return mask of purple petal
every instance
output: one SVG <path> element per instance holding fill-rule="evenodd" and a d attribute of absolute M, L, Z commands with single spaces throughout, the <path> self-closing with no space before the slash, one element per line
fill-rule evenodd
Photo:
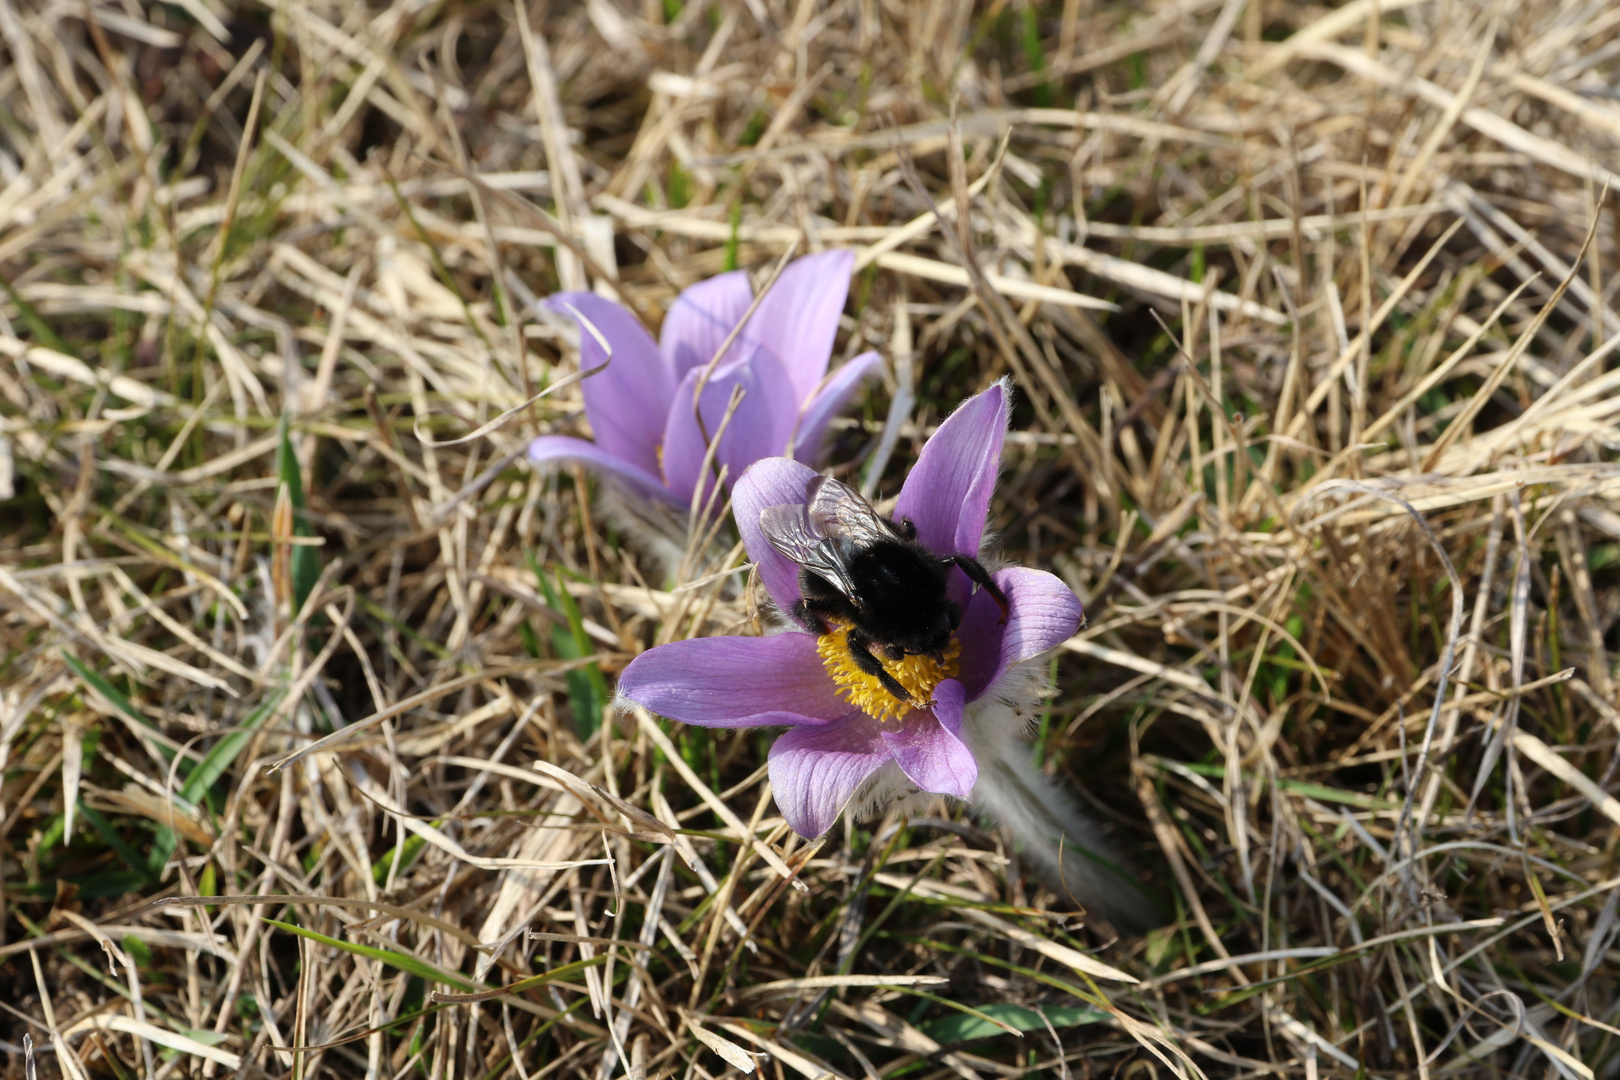
<path fill-rule="evenodd" d="M 798 402 L 787 390 L 787 374 L 776 357 L 762 351 L 755 354 L 750 361 L 711 381 L 703 395 L 704 418 L 711 432 L 718 430 L 724 418 L 733 387 L 740 387 L 744 393 L 736 411 L 720 438 L 717 457 L 728 469 L 729 482 L 733 484 L 755 461 L 783 454 L 797 419 Z"/>
<path fill-rule="evenodd" d="M 746 271 L 733 271 L 709 279 L 688 288 L 678 296 L 666 315 L 660 334 L 660 348 L 672 363 L 677 381 L 690 369 L 707 365 L 752 303 L 752 291 Z M 728 353 L 739 351 L 735 345 Z"/>
<path fill-rule="evenodd" d="M 530 461 L 538 465 L 551 462 L 576 461 L 625 484 L 641 494 L 671 502 L 678 501 L 657 477 L 618 457 L 590 441 L 564 436 L 542 436 L 532 441 L 527 452 Z"/>
<path fill-rule="evenodd" d="M 580 382 L 586 414 L 591 424 L 595 443 L 610 453 L 652 475 L 659 472 L 657 451 L 664 432 L 653 420 L 665 416 L 675 383 L 672 367 L 643 326 L 624 307 L 591 293 L 573 292 L 554 295 L 545 302 L 549 309 L 564 314 L 584 316 L 602 335 L 612 347 L 611 361 L 593 334 L 582 324 L 580 336 L 580 369 L 587 372 L 608 362 L 607 369 Z"/>
<path fill-rule="evenodd" d="M 924 447 L 903 486 L 895 510 L 896 517 L 908 517 L 915 523 L 921 543 L 941 556 L 956 554 L 977 555 L 995 482 L 1008 419 L 1007 386 L 1000 382 L 963 403 L 939 428 Z"/>
<path fill-rule="evenodd" d="M 757 568 L 759 576 L 773 600 L 784 612 L 800 599 L 797 565 L 776 551 L 765 538 L 759 524 L 760 512 L 770 506 L 805 503 L 807 483 L 818 474 L 801 463 L 787 458 L 766 458 L 751 466 L 733 487 L 732 506 L 738 533 Z"/>
<path fill-rule="evenodd" d="M 818 458 L 828 424 L 841 410 L 863 381 L 877 374 L 882 368 L 882 357 L 875 351 L 860 354 L 840 367 L 831 375 L 805 408 L 796 433 L 794 456 L 808 463 Z"/>
<path fill-rule="evenodd" d="M 880 735 L 881 725 L 864 713 L 856 712 L 828 725 L 792 728 L 777 739 L 769 753 L 769 773 L 776 802 L 790 828 L 808 840 L 826 832 L 863 781 L 892 758 Z"/>
<path fill-rule="evenodd" d="M 882 740 L 908 778 L 924 791 L 963 798 L 970 795 L 979 775 L 976 761 L 961 737 L 962 716 L 967 699 L 966 689 L 956 679 L 948 679 L 935 686 L 933 710 L 912 710 L 897 728 L 884 727 L 881 732 Z"/>
<path fill-rule="evenodd" d="M 1071 637 L 1079 628 L 1083 615 L 1081 602 L 1061 580 L 1043 571 L 1013 566 L 996 572 L 991 577 L 1007 595 L 1009 610 L 1006 624 L 1002 626 L 999 606 L 988 592 L 980 588 L 967 603 L 958 635 L 962 645 L 959 677 L 973 699 L 981 695 L 1013 665 L 1040 655 Z"/>
<path fill-rule="evenodd" d="M 676 721 L 710 727 L 735 727 L 819 725 L 845 715 L 851 706 L 840 699 L 816 652 L 816 639 L 808 634 L 790 632 L 768 637 L 713 637 L 679 641 L 649 649 L 632 660 L 619 677 L 619 693 L 635 703 Z"/>
<path fill-rule="evenodd" d="M 687 371 L 673 393 L 664 422 L 664 434 L 662 458 L 662 473 L 673 494 L 685 505 L 689 505 L 706 452 L 706 445 L 693 417 L 693 398 L 700 371 L 693 369 Z"/>
<path fill-rule="evenodd" d="M 762 301 L 745 329 L 747 336 L 765 346 L 782 361 L 795 391 L 795 403 L 810 399 L 827 370 L 840 316 L 847 297 L 855 253 L 847 249 L 830 251 L 802 257 L 787 266 Z"/>
<path fill-rule="evenodd" d="M 796 419 L 797 408 L 779 361 L 764 350 L 757 350 L 745 362 L 735 363 L 715 374 L 703 387 L 701 408 L 704 427 L 700 428 L 691 401 L 701 369 L 689 370 L 675 393 L 667 414 L 664 447 L 664 472 L 672 489 L 690 496 L 701 472 L 705 449 L 705 429 L 710 439 L 720 432 L 715 463 L 727 466 L 728 484 L 732 484 L 754 461 L 782 454 Z M 729 422 L 724 421 L 734 387 L 740 387 L 744 393 Z"/>

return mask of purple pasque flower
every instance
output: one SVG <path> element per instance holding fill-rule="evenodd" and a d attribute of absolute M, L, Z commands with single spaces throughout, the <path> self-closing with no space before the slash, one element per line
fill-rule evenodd
<path fill-rule="evenodd" d="M 1080 601 L 1059 579 L 1043 571 L 1009 566 L 990 575 L 1008 598 L 1005 622 L 996 600 L 952 566 L 948 589 L 963 614 L 942 666 L 925 656 L 884 663 L 927 707 L 903 706 L 873 677 L 855 670 L 840 630 L 819 637 L 798 629 L 764 637 L 713 637 L 674 642 L 645 651 L 626 667 L 618 684 L 623 697 L 674 720 L 709 727 L 787 726 L 768 754 L 775 799 L 789 825 L 804 837 L 826 832 L 852 797 L 915 790 L 968 799 L 980 775 L 975 751 L 1017 733 L 975 729 L 981 718 L 989 725 L 1014 723 L 1007 699 L 1027 695 L 1030 679 L 1015 669 L 1076 633 L 1082 617 Z M 920 543 L 940 557 L 979 552 L 1008 417 L 1007 386 L 1001 382 L 964 403 L 929 440 L 903 486 L 893 516 L 912 520 Z M 797 565 L 771 547 L 760 527 L 760 513 L 769 507 L 805 502 L 807 485 L 816 474 L 798 461 L 775 457 L 757 462 L 736 483 L 731 496 L 739 533 L 770 596 L 783 612 L 801 598 Z"/>
<path fill-rule="evenodd" d="M 862 381 L 881 367 L 877 352 L 864 352 L 828 375 L 829 359 L 852 272 L 853 252 L 838 250 L 801 257 L 788 265 L 707 379 L 701 397 L 701 427 L 692 403 L 701 375 L 752 304 L 752 289 L 745 271 L 725 273 L 684 290 L 667 312 L 658 343 L 629 311 L 613 301 L 585 292 L 560 293 L 547 299 L 549 309 L 588 319 L 613 348 L 610 365 L 581 383 L 585 410 L 595 441 L 547 434 L 534 440 L 527 451 L 531 462 L 579 461 L 641 494 L 684 508 L 691 504 L 711 436 L 720 429 L 735 387 L 745 393 L 719 438 L 714 455 L 731 485 L 756 460 L 790 452 L 800 461 L 814 460 L 830 421 Z M 609 358 L 593 334 L 582 331 L 580 368 L 588 372 Z"/>

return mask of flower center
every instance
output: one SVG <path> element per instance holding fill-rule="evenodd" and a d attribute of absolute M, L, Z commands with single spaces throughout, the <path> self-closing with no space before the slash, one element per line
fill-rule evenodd
<path fill-rule="evenodd" d="M 943 664 L 926 655 L 907 655 L 897 661 L 890 660 L 878 653 L 873 654 L 883 667 L 911 696 L 910 702 L 900 701 L 876 675 L 862 670 L 855 661 L 848 640 L 848 624 L 834 623 L 832 630 L 818 638 L 817 650 L 827 672 L 839 689 L 840 696 L 881 722 L 902 717 L 913 708 L 925 708 L 930 704 L 934 688 L 942 681 L 957 675 L 960 644 L 954 635 L 943 652 Z"/>

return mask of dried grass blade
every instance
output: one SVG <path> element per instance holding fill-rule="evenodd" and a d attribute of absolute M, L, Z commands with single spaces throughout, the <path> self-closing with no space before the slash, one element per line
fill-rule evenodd
<path fill-rule="evenodd" d="M 1536 736 L 1515 726 L 1509 733 L 1515 748 L 1540 767 L 1576 790 L 1602 814 L 1620 826 L 1620 799 L 1616 799 Z M 1500 730 L 1503 722 L 1493 717 L 1486 721 L 1493 730 Z"/>
<path fill-rule="evenodd" d="M 285 768 L 314 753 L 324 752 L 332 746 L 384 721 L 486 680 L 497 680 L 505 676 L 558 669 L 560 663 L 537 661 L 503 666 L 458 676 L 402 700 L 389 707 L 328 734 L 299 750 L 270 764 L 269 771 L 274 772 Z"/>
<path fill-rule="evenodd" d="M 235 1069 L 241 1067 L 242 1059 L 240 1055 L 205 1044 L 187 1036 L 179 1034 L 150 1023 L 119 1014 L 100 1013 L 77 1021 L 62 1032 L 63 1039 L 88 1030 L 114 1031 L 130 1034 L 176 1051 L 205 1059 Z"/>
<path fill-rule="evenodd" d="M 379 911 L 389 915 L 435 929 L 459 940 L 475 950 L 483 947 L 476 936 L 454 924 L 423 911 L 385 901 L 306 894 L 268 894 L 264 895 L 232 895 L 185 897 L 166 897 L 153 902 L 153 907 L 207 908 L 217 906 L 279 906 L 293 904 Z"/>
<path fill-rule="evenodd" d="M 746 844 L 778 874 L 800 892 L 808 892 L 808 888 L 793 869 L 786 864 L 777 853 L 751 833 L 738 816 L 699 778 L 647 710 L 637 707 L 634 711 L 641 729 L 663 753 L 666 759 L 693 791 L 735 831 L 739 840 Z"/>
<path fill-rule="evenodd" d="M 1004 296 L 1089 310 L 1116 312 L 1120 310 L 1117 304 L 1066 289 L 1062 289 L 987 271 L 984 278 L 992 289 Z M 906 253 L 890 252 L 878 256 L 874 261 L 882 268 L 924 279 L 959 286 L 971 286 L 972 282 L 969 273 L 961 267 Z"/>
<path fill-rule="evenodd" d="M 451 440 L 435 440 L 423 434 L 421 428 L 423 416 L 418 413 L 413 420 L 413 434 L 423 445 L 435 449 L 469 443 L 500 429 L 511 419 L 540 400 L 606 370 L 613 359 L 613 350 L 609 341 L 594 324 L 573 305 L 562 301 L 562 306 L 566 308 L 606 353 L 603 362 L 588 369 L 577 370 L 560 379 L 467 434 Z M 445 506 L 438 509 L 439 516 L 484 485 L 474 481 Z M 505 461 L 509 461 L 516 457 L 515 453 Z"/>
<path fill-rule="evenodd" d="M 1432 471 L 1445 452 L 1462 432 L 1469 430 L 1474 420 L 1539 331 L 1580 272 L 1581 266 L 1596 234 L 1602 216 L 1595 214 L 1592 218 L 1577 257 L 1573 259 L 1568 273 L 1515 342 L 1507 355 L 1475 394 L 1461 414 L 1454 418 L 1426 456 L 1421 467 L 1424 472 Z"/>
<path fill-rule="evenodd" d="M 1131 984 L 1140 982 L 1136 977 L 1075 950 L 1025 930 L 982 909 L 964 908 L 961 913 L 967 919 L 979 923 L 1011 941 L 1037 952 L 1056 962 L 1096 978 Z"/>
<path fill-rule="evenodd" d="M 688 1030 L 704 1045 L 723 1059 L 728 1064 L 745 1074 L 752 1074 L 756 1067 L 755 1056 L 764 1056 L 752 1054 L 737 1044 L 707 1029 L 693 1013 L 682 1010 L 682 1017 Z M 723 1025 L 729 1030 L 736 1025 Z"/>

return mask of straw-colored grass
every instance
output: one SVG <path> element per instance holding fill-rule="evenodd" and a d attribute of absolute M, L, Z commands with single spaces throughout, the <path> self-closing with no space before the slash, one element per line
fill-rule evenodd
<path fill-rule="evenodd" d="M 743 1068 L 777 1079 L 1299 1075 L 1615 1077 L 1620 1058 L 1616 619 L 1620 618 L 1619 235 L 1609 186 L 1620 169 L 1620 10 L 1609 0 L 1098 3 L 1094 0 L 641 0 L 470 4 L 0 3 L 0 1047 L 6 1076 L 52 1077 L 691 1078 Z M 534 433 L 584 430 L 575 386 L 486 424 L 572 372 L 576 353 L 532 301 L 561 287 L 607 290 L 655 325 L 677 289 L 733 265 L 766 273 L 784 252 L 837 246 L 860 253 L 838 355 L 881 349 L 888 377 L 837 430 L 832 468 L 892 495 L 927 431 L 961 398 L 1010 372 L 1020 394 L 992 523 L 1011 559 L 1059 572 L 1085 600 L 1090 624 L 1058 654 L 1037 750 L 1106 820 L 1176 921 L 1124 939 L 1019 873 L 1017 853 L 960 807 L 839 827 L 820 845 L 793 838 L 773 808 L 762 767 L 769 734 L 706 732 L 608 708 L 615 672 L 651 643 L 741 628 L 754 614 L 730 539 L 694 535 L 673 573 L 613 526 L 585 473 L 533 474 L 519 456 Z"/>

